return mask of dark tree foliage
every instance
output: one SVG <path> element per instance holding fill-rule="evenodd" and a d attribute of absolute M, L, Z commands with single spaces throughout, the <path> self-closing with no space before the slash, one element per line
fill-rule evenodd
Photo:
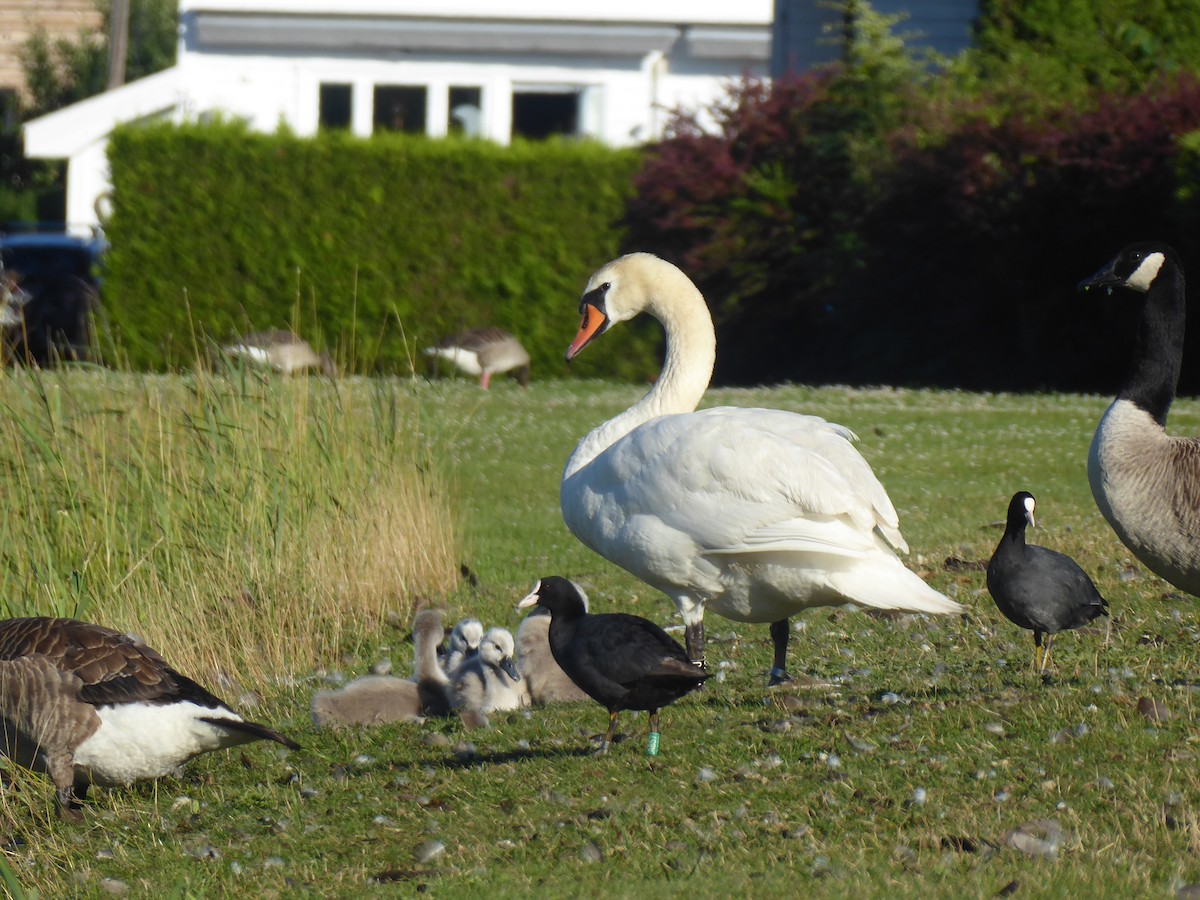
<path fill-rule="evenodd" d="M 981 0 L 976 30 L 974 60 L 987 79 L 999 80 L 1029 96 L 1038 93 L 1048 97 L 1085 99 L 1090 89 L 1140 91 L 1161 77 L 1187 69 L 1200 72 L 1200 6 L 1190 0 Z"/>
<path fill-rule="evenodd" d="M 679 119 L 671 136 L 655 148 L 635 182 L 637 194 L 627 214 L 628 247 L 656 252 L 684 267 L 708 298 L 722 338 L 718 380 L 754 380 L 762 371 L 764 354 L 789 354 L 790 333 L 814 327 L 826 314 L 826 298 L 838 276 L 838 265 L 853 239 L 854 224 L 865 214 L 867 197 L 855 173 L 855 139 L 862 131 L 861 111 L 837 96 L 833 73 L 821 73 L 774 82 L 745 81 L 726 104 L 715 111 L 720 133 L 706 135 L 692 119 Z"/>
<path fill-rule="evenodd" d="M 1035 119 L 1014 117 L 993 125 L 983 116 L 958 127 L 940 146 L 930 147 L 908 135 L 897 135 L 893 168 L 885 177 L 883 198 L 863 223 L 863 239 L 877 251 L 866 270 L 841 286 L 841 321 L 809 361 L 810 372 L 840 368 L 851 380 L 999 389 L 1040 388 L 1111 391 L 1125 374 L 1138 307 L 1130 297 L 1078 296 L 1073 287 L 1130 241 L 1167 239 L 1200 269 L 1200 244 L 1186 207 L 1177 201 L 1179 138 L 1200 127 L 1200 81 L 1183 74 L 1136 95 L 1098 94 L 1091 109 Z M 832 348 L 849 344 L 862 352 L 851 373 Z M 1193 372 L 1186 384 L 1200 387 L 1200 372 Z"/>
<path fill-rule="evenodd" d="M 718 380 L 730 383 L 798 381 L 960 386 L 981 389 L 1053 388 L 1110 391 L 1125 370 L 1137 304 L 1123 298 L 1077 297 L 1073 287 L 1129 241 L 1156 238 L 1171 241 L 1200 272 L 1200 240 L 1178 176 L 1181 137 L 1200 127 L 1200 81 L 1182 73 L 1135 94 L 1096 92 L 1086 107 L 1063 106 L 1055 114 L 995 117 L 995 108 L 971 99 L 913 98 L 906 115 L 881 118 L 863 111 L 836 71 L 766 87 L 750 83 L 721 112 L 721 131 L 713 136 L 683 127 L 656 148 L 638 178 L 638 195 L 630 208 L 630 249 L 650 249 L 681 263 L 705 293 L 718 323 Z M 1199 371 L 1184 386 L 1200 386 Z"/>

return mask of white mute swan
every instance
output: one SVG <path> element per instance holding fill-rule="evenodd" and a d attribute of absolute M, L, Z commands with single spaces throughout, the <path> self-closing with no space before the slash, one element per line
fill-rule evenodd
<path fill-rule="evenodd" d="M 689 657 L 704 665 L 703 617 L 706 607 L 732 620 L 770 623 L 775 649 L 771 684 L 786 680 L 787 617 L 808 607 L 852 603 L 870 607 L 948 614 L 963 610 L 904 567 L 890 547 L 907 550 L 893 505 L 864 458 L 852 447 L 853 432 L 819 418 L 779 410 L 723 407 L 694 411 L 709 384 L 715 357 L 715 334 L 702 294 L 677 267 L 648 253 L 631 253 L 607 264 L 590 277 L 580 305 L 583 322 L 567 353 L 568 361 L 611 326 L 646 311 L 661 322 L 666 332 L 666 359 L 659 379 L 642 400 L 583 437 L 565 466 L 560 499 L 566 525 L 585 545 L 671 597 L 683 618 Z"/>
<path fill-rule="evenodd" d="M 1128 246 L 1097 273 L 1079 284 L 1080 289 L 1123 287 L 1143 297 L 1143 311 L 1134 346 L 1134 356 L 1127 380 L 1102 418 L 1091 443 L 1088 460 L 1088 479 L 1098 508 L 1124 544 L 1148 568 L 1178 588 L 1200 597 L 1200 438 L 1167 435 L 1164 427 L 1176 391 L 1184 348 L 1186 298 L 1183 268 L 1175 251 L 1165 243 L 1145 242 Z"/>

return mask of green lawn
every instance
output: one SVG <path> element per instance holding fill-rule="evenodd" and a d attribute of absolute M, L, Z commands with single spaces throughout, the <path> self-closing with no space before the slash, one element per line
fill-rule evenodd
<path fill-rule="evenodd" d="M 44 896 L 102 896 L 119 881 L 135 896 L 374 896 L 426 890 L 446 896 L 720 896 L 993 896 L 1006 887 L 1017 896 L 1165 896 L 1200 879 L 1200 802 L 1192 705 L 1200 645 L 1195 603 L 1135 564 L 1095 509 L 1086 481 L 1087 444 L 1109 398 L 784 387 L 710 392 L 706 404 L 764 405 L 818 414 L 850 426 L 900 512 L 911 568 L 970 609 L 966 619 L 887 618 L 824 608 L 796 617 L 789 663 L 797 684 L 767 690 L 768 628 L 708 617 L 710 684 L 662 712 L 662 754 L 644 756 L 645 715 L 622 715 L 623 740 L 605 757 L 588 756 L 588 736 L 604 730 L 605 712 L 593 703 L 495 715 L 491 730 L 465 732 L 457 720 L 318 734 L 307 717 L 308 700 L 323 683 L 308 671 L 254 685 L 265 698 L 250 714 L 296 737 L 305 750 L 287 755 L 263 744 L 195 760 L 180 780 L 98 792 L 80 827 L 53 820 L 48 781 L 16 771 L 7 793 L 5 859 L 17 883 Z M 429 599 L 453 621 L 467 613 L 516 630 L 515 602 L 544 574 L 567 575 L 586 587 L 595 611 L 630 610 L 667 625 L 674 621 L 670 602 L 586 550 L 567 531 L 558 512 L 558 482 L 564 460 L 583 432 L 636 400 L 643 388 L 582 381 L 536 382 L 525 392 L 505 380 L 486 393 L 465 380 L 397 383 L 427 460 L 444 477 L 465 563 L 480 579 Z M 1113 608 L 1111 627 L 1061 635 L 1055 647 L 1056 677 L 1045 685 L 1029 671 L 1033 641 L 996 612 L 976 564 L 991 556 L 1010 495 L 1020 488 L 1037 495 L 1039 523 L 1030 540 L 1068 553 L 1090 572 Z M 406 618 L 415 598 L 396 597 L 402 628 L 366 621 L 322 667 L 353 678 L 386 656 L 402 674 L 412 667 Z M 1180 401 L 1171 416 L 1172 431 L 1200 434 L 1200 402 Z M 1171 716 L 1151 724 L 1136 708 L 1141 697 L 1159 701 Z M 1010 835 L 1023 825 L 1039 832 L 1040 841 Z M 104 619 L 103 596 L 94 598 L 92 617 Z"/>

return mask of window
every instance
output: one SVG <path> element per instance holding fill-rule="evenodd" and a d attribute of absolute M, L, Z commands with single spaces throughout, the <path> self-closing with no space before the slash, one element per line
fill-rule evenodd
<path fill-rule="evenodd" d="M 422 134 L 426 133 L 426 113 L 427 91 L 424 86 L 385 86 L 375 86 L 374 93 L 374 102 L 373 125 L 375 131 L 393 131 Z"/>
<path fill-rule="evenodd" d="M 482 132 L 482 89 L 478 87 L 450 87 L 449 94 L 447 132 L 451 134 L 459 134 L 469 137 L 479 136 Z"/>
<path fill-rule="evenodd" d="M 512 135 L 533 139 L 543 139 L 556 134 L 573 135 L 578 134 L 580 93 L 576 88 L 551 89 L 513 90 Z"/>
<path fill-rule="evenodd" d="M 352 98 L 352 85 L 345 84 L 322 83 L 319 88 L 319 126 L 321 130 L 350 128 L 351 122 Z"/>

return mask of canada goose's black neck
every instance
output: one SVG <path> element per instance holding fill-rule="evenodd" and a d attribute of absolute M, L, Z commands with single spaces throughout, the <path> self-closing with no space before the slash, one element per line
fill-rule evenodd
<path fill-rule="evenodd" d="M 1146 293 L 1142 316 L 1135 341 L 1133 360 L 1129 375 L 1117 398 L 1130 401 L 1147 412 L 1161 425 L 1165 426 L 1168 412 L 1175 395 L 1181 368 L 1185 331 L 1186 296 L 1183 269 L 1169 257 Z"/>

